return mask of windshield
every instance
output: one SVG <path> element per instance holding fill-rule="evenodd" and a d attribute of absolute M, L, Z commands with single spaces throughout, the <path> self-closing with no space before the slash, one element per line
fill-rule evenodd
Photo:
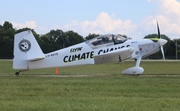
<path fill-rule="evenodd" d="M 86 42 L 90 47 L 94 49 L 97 48 L 107 46 L 118 44 L 125 42 L 127 39 L 122 36 L 118 35 L 108 34 L 104 35 L 102 35 L 92 39 Z"/>
<path fill-rule="evenodd" d="M 114 42 L 115 44 L 119 44 L 124 42 L 128 39 L 120 35 L 115 35 L 114 38 Z"/>

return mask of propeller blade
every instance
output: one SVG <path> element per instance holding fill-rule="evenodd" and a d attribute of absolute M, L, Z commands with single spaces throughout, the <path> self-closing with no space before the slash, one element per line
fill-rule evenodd
<path fill-rule="evenodd" d="M 160 29 L 159 28 L 158 22 L 157 20 L 157 25 L 158 35 L 159 41 L 158 39 L 160 46 L 160 47 L 164 61 L 165 61 L 165 58 L 163 46 L 164 45 L 167 43 L 167 40 L 163 39 L 161 39 Z"/>
<path fill-rule="evenodd" d="M 158 22 L 157 21 L 157 25 L 158 35 L 159 40 L 161 37 L 159 27 Z"/>
<path fill-rule="evenodd" d="M 165 62 L 165 58 L 163 46 L 159 47 L 161 48 L 161 50 L 163 57 L 163 58 Z"/>

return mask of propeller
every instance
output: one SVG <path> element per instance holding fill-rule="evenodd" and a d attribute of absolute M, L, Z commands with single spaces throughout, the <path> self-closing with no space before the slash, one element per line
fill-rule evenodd
<path fill-rule="evenodd" d="M 165 61 L 165 58 L 163 46 L 164 45 L 167 43 L 167 40 L 161 38 L 159 27 L 158 22 L 157 23 L 158 36 L 159 40 L 158 41 L 160 45 L 160 47 L 164 61 Z"/>

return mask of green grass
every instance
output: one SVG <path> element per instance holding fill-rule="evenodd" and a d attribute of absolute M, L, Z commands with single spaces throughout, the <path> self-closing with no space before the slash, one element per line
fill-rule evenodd
<path fill-rule="evenodd" d="M 114 64 L 114 63 L 98 65 L 90 65 L 86 66 L 70 67 L 59 68 L 59 75 L 65 74 L 68 75 L 93 75 L 95 76 L 79 77 L 66 77 L 44 76 L 39 76 L 40 74 L 44 75 L 55 75 L 55 68 L 48 69 L 44 69 L 32 70 L 26 72 L 22 72 L 19 77 L 14 75 L 15 70 L 12 69 L 12 61 L 0 61 L 0 109 L 3 111 L 25 111 L 23 110 L 30 111 L 89 111 L 155 111 L 179 111 L 180 107 L 180 62 L 152 62 L 142 61 L 141 66 L 146 70 L 143 74 L 139 76 L 133 76 L 121 75 L 120 71 L 134 65 L 134 62 L 130 61 L 127 61 L 121 64 Z"/>
<path fill-rule="evenodd" d="M 130 67 L 132 67 L 136 64 L 135 63 L 134 61 L 125 61 L 125 62 L 117 64 L 113 63 L 104 64 L 96 65 L 75 66 L 71 67 L 66 67 L 58 68 L 59 70 L 59 74 L 79 74 L 77 75 L 86 74 L 95 75 L 100 74 L 104 75 L 105 74 L 112 75 L 116 74 L 114 75 L 120 74 L 121 71 Z M 163 74 L 172 75 L 180 74 L 180 61 L 165 61 L 167 62 L 159 61 L 142 61 L 141 63 L 141 67 L 143 67 L 145 71 L 144 71 L 143 75 L 147 75 L 145 74 L 151 75 L 155 75 L 160 74 L 165 75 Z M 0 61 L 0 75 L 15 75 L 13 74 L 17 71 L 12 69 L 12 61 Z M 23 72 L 20 74 L 55 74 L 55 68 L 51 68 L 47 69 L 37 69 Z"/>

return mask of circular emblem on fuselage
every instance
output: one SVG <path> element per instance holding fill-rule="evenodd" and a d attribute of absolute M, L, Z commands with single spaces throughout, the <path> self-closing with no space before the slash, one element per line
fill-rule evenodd
<path fill-rule="evenodd" d="M 24 39 L 20 41 L 19 45 L 19 49 L 23 52 L 28 52 L 30 50 L 31 46 L 31 45 L 30 41 L 29 41 L 25 39 Z"/>

